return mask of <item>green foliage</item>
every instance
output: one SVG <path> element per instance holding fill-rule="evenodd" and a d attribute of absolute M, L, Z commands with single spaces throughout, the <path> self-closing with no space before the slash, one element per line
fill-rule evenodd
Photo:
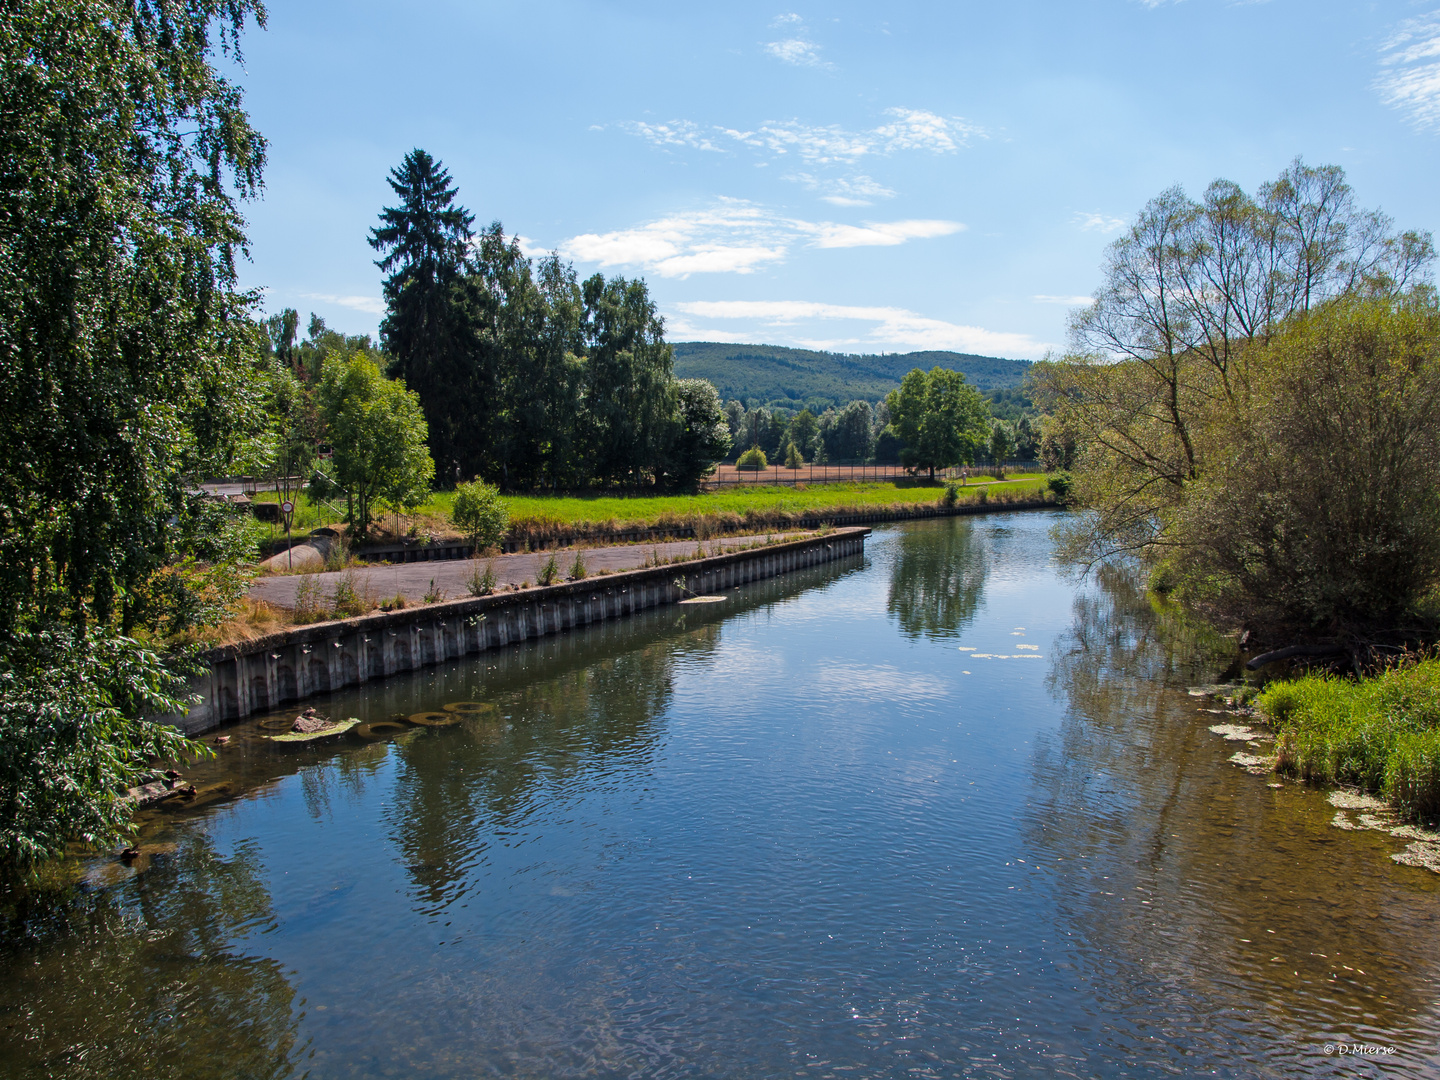
<path fill-rule="evenodd" d="M 952 482 L 946 484 L 944 493 L 941 500 L 943 506 L 947 508 L 952 508 L 958 503 L 959 497 L 959 486 Z"/>
<path fill-rule="evenodd" d="M 784 464 L 787 469 L 797 470 L 803 467 L 805 463 L 799 449 L 793 441 L 786 444 L 785 451 Z"/>
<path fill-rule="evenodd" d="M 172 727 L 139 719 L 143 714 L 184 712 L 184 679 L 172 673 L 159 656 L 135 641 L 95 627 L 83 631 L 59 625 L 45 630 L 24 630 L 11 636 L 0 658 L 0 867 L 9 874 L 59 852 L 72 839 L 103 848 L 129 832 L 131 808 L 119 800 L 125 788 L 141 781 L 152 759 L 175 760 L 208 752 Z"/>
<path fill-rule="evenodd" d="M 976 451 L 990 438 L 991 422 L 986 402 L 973 387 L 967 385 L 962 374 L 938 367 L 927 373 L 917 368 L 906 374 L 899 389 L 887 396 L 886 403 L 895 433 L 904 444 L 899 457 L 908 468 L 926 468 L 933 479 L 935 469 L 973 463 Z"/>
<path fill-rule="evenodd" d="M 394 373 L 407 382 L 423 405 L 434 456 L 448 471 L 458 459 L 457 430 L 465 421 L 464 373 L 466 366 L 457 309 L 453 301 L 471 235 L 473 215 L 454 203 L 456 193 L 447 170 L 426 151 L 416 148 L 386 178 L 400 205 L 383 209 L 380 226 L 371 230 L 370 245 L 382 255 L 375 263 L 387 275 L 382 288 L 388 311 L 381 325 L 381 340 L 394 358 Z"/>
<path fill-rule="evenodd" d="M 820 423 L 822 441 L 827 459 L 833 462 L 864 462 L 870 460 L 874 442 L 874 412 L 869 402 L 862 400 L 853 400 L 839 410 L 828 410 L 822 415 Z"/>
<path fill-rule="evenodd" d="M 582 580 L 588 576 L 588 570 L 583 556 L 583 552 L 577 549 L 568 576 L 570 580 Z"/>
<path fill-rule="evenodd" d="M 549 586 L 555 584 L 561 574 L 555 557 L 552 553 L 539 571 L 538 583 L 543 586 Z"/>
<path fill-rule="evenodd" d="M 486 559 L 482 570 L 477 559 L 472 562 L 472 569 L 467 581 L 467 588 L 472 596 L 484 596 L 492 594 L 495 590 L 497 581 L 493 559 Z"/>
<path fill-rule="evenodd" d="M 1421 598 L 1440 584 L 1440 316 L 1426 278 L 1434 249 L 1428 233 L 1396 233 L 1387 217 L 1358 207 L 1338 167 L 1311 168 L 1297 161 L 1253 196 L 1218 180 L 1197 203 L 1175 188 L 1152 200 L 1108 253 L 1104 286 L 1072 323 L 1073 352 L 1060 361 L 1035 367 L 1030 389 L 1054 416 L 1046 421 L 1041 453 L 1049 469 L 1073 461 L 1075 501 L 1092 511 L 1071 523 L 1069 553 L 1091 563 L 1121 552 L 1174 556 L 1184 598 L 1268 634 L 1365 635 L 1408 626 Z"/>
<path fill-rule="evenodd" d="M 1073 487 L 1073 479 L 1070 473 L 1063 471 L 1058 471 L 1049 475 L 1046 480 L 1046 490 L 1054 494 L 1057 505 L 1065 506 L 1069 504 Z"/>
<path fill-rule="evenodd" d="M 1005 422 L 997 420 L 993 424 L 990 435 L 988 449 L 992 462 L 1001 469 L 1002 476 L 1005 461 L 1011 457 L 1015 448 L 1015 439 L 1012 430 Z"/>
<path fill-rule="evenodd" d="M 675 344 L 675 371 L 679 378 L 702 378 L 714 384 L 722 397 L 759 406 L 795 411 L 806 408 L 819 413 L 830 407 L 841 408 L 853 400 L 881 402 L 911 368 L 938 366 L 962 372 L 969 383 L 987 394 L 1021 386 L 1030 362 L 942 351 L 879 355 L 850 355 L 763 345 L 689 342 Z"/>
<path fill-rule="evenodd" d="M 1373 678 L 1358 681 L 1327 676 L 1312 676 L 1268 685 L 1255 702 L 1277 729 L 1279 752 L 1277 768 L 1320 784 L 1347 783 L 1386 797 L 1407 820 L 1436 821 L 1440 816 L 1440 682 L 1440 660 L 1429 659 L 1392 668 Z"/>
<path fill-rule="evenodd" d="M 317 398 L 333 450 L 333 479 L 345 492 L 352 535 L 365 535 L 373 518 L 372 510 L 379 501 L 401 510 L 424 503 L 435 468 L 425 446 L 427 427 L 416 395 L 408 391 L 403 382 L 387 380 L 373 362 L 360 355 L 345 360 L 332 356 L 324 362 Z"/>
<path fill-rule="evenodd" d="M 266 146 L 241 109 L 239 92 L 216 67 L 216 41 L 233 56 L 246 19 L 264 15 L 257 2 L 201 0 L 179 7 L 147 0 L 84 4 L 9 4 L 0 15 L 0 253 L 0 638 L 30 618 L 109 622 L 117 607 L 127 628 L 130 594 L 173 555 L 166 524 L 184 500 L 181 477 L 253 464 L 268 451 L 250 295 L 236 290 L 235 255 L 245 240 L 237 200 L 257 192 Z"/>
<path fill-rule="evenodd" d="M 669 440 L 666 471 L 672 487 L 693 488 L 704 477 L 713 471 L 716 463 L 724 458 L 730 449 L 729 427 L 717 393 L 712 385 L 702 380 L 678 380 L 675 384 L 677 405 L 674 423 L 677 428 Z"/>
<path fill-rule="evenodd" d="M 741 470 L 760 471 L 768 469 L 768 461 L 764 451 L 757 446 L 753 446 L 742 454 L 737 461 L 737 468 Z"/>
<path fill-rule="evenodd" d="M 820 426 L 816 417 L 807 409 L 803 409 L 792 418 L 787 431 L 788 442 L 793 443 L 799 451 L 803 459 L 814 460 L 818 451 L 824 449 L 820 437 Z"/>
<path fill-rule="evenodd" d="M 500 545 L 509 524 L 509 512 L 496 487 L 477 480 L 458 485 L 453 500 L 451 514 L 452 521 L 469 539 L 477 552 Z"/>

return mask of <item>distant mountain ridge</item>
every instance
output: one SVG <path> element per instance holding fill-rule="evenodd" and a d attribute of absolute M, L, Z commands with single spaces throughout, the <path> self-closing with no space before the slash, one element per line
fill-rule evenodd
<path fill-rule="evenodd" d="M 703 378 L 715 385 L 723 400 L 737 399 L 749 405 L 819 410 L 831 405 L 839 406 L 856 399 L 879 401 L 913 368 L 943 367 L 964 373 L 966 380 L 986 394 L 1019 387 L 1032 362 L 945 351 L 922 351 L 903 354 L 845 354 L 763 345 L 704 342 L 674 342 L 676 377 Z"/>

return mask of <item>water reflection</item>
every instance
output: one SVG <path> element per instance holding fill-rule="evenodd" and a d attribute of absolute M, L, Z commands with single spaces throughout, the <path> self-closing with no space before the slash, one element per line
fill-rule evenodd
<path fill-rule="evenodd" d="M 216 853 L 203 830 L 189 830 L 174 843 L 146 844 L 143 872 L 132 874 L 117 862 L 99 863 L 92 870 L 91 882 L 114 884 L 80 892 L 61 905 L 44 895 L 21 901 L 5 917 L 3 963 L 9 983 L 0 1010 L 6 1051 L 0 1057 L 0 1074 L 13 1077 L 115 1078 L 120 1077 L 285 1077 L 293 1074 L 292 1060 L 299 1053 L 296 995 L 279 964 L 237 948 L 236 940 L 271 927 L 274 918 L 255 843 L 240 845 L 229 858 Z"/>
<path fill-rule="evenodd" d="M 898 535 L 892 564 L 887 609 L 906 636 L 913 638 L 949 639 L 957 637 L 972 620 L 983 598 L 985 582 L 991 559 L 987 530 L 975 527 L 969 519 L 949 519 L 936 528 L 908 530 Z"/>
<path fill-rule="evenodd" d="M 456 726 L 404 741 L 397 747 L 400 763 L 391 822 L 395 842 L 404 856 L 421 910 L 435 914 L 466 894 L 475 868 L 485 861 L 489 837 L 506 837 L 522 827 L 531 809 L 566 799 L 574 790 L 605 782 L 607 776 L 622 774 L 632 781 L 644 774 L 663 734 L 662 716 L 672 697 L 676 663 L 714 650 L 720 635 L 714 623 L 601 660 L 572 655 L 547 666 L 547 677 L 507 685 L 495 679 L 482 687 L 487 708 Z"/>
<path fill-rule="evenodd" d="M 1039 743 L 1033 762 L 1041 809 L 1028 823 L 1027 842 L 1064 900 L 1061 913 L 1078 948 L 1070 977 L 1102 988 L 1096 1027 L 1139 1070 L 1179 1071 L 1198 1059 L 1229 1057 L 1239 1073 L 1260 1076 L 1306 1075 L 1325 1066 L 1324 1043 L 1357 1042 L 1398 1047 L 1398 1057 L 1347 1065 L 1353 1075 L 1430 1075 L 1439 1063 L 1433 1043 L 1440 950 L 1433 934 L 1436 881 L 1390 864 L 1382 841 L 1342 833 L 1328 824 L 1333 812 L 1319 793 L 1292 786 L 1282 791 L 1223 762 L 1233 749 L 1209 731 L 1208 702 L 1186 695 L 1185 686 L 1216 680 L 1234 660 L 1227 641 L 1149 603 L 1133 570 L 1110 566 L 1074 601 L 1072 626 L 1058 644 L 1048 683 L 1067 711 L 1055 736 Z"/>

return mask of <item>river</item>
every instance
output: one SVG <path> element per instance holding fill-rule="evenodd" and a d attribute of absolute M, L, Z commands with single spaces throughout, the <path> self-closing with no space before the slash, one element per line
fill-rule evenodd
<path fill-rule="evenodd" d="M 320 711 L 372 721 L 470 700 L 486 706 L 452 727 L 412 727 L 393 737 L 276 747 L 256 722 L 239 725 L 218 760 L 191 770 L 209 802 L 146 813 L 141 859 L 82 862 L 76 888 L 8 900 L 0 959 L 0 1077 L 865 1077 L 1434 1076 L 1440 1069 L 1440 877 L 1391 862 L 1388 836 L 1337 830 L 1323 794 L 1237 770 L 1190 686 L 1215 680 L 1234 660 L 1229 644 L 1153 609 L 1123 569 L 1076 581 L 1051 563 L 1053 512 L 950 519 L 876 530 L 863 557 L 740 588 L 720 603 L 669 608 L 318 699 Z"/>

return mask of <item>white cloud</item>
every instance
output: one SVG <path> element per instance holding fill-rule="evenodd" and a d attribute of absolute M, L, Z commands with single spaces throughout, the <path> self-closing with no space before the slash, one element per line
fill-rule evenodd
<path fill-rule="evenodd" d="M 860 321 L 875 324 L 862 340 L 872 348 L 946 349 L 991 355 L 1028 357 L 1041 356 L 1050 347 L 1023 334 L 992 331 L 930 318 L 909 310 L 893 307 L 840 305 L 806 301 L 692 301 L 674 305 L 682 313 L 712 320 L 745 319 L 773 328 L 787 329 L 802 323 Z M 794 338 L 813 347 L 831 347 L 839 343 L 852 344 L 858 340 L 852 337 L 839 338 Z"/>
<path fill-rule="evenodd" d="M 1440 129 L 1440 10 L 1401 23 L 1398 30 L 1382 47 L 1382 72 L 1375 85 L 1385 103 L 1408 114 L 1412 122 L 1423 128 Z"/>
<path fill-rule="evenodd" d="M 867 222 L 860 226 L 826 223 L 819 226 L 815 246 L 821 248 L 845 248 L 865 246 L 895 246 L 911 239 L 931 238 L 953 234 L 966 228 L 962 223 L 940 220 L 908 220 L 887 223 Z"/>
<path fill-rule="evenodd" d="M 751 273 L 769 263 L 782 261 L 793 248 L 802 245 L 825 249 L 864 246 L 894 246 L 910 240 L 946 236 L 965 229 L 962 223 L 937 220 L 911 220 L 892 222 L 867 222 L 860 226 L 788 218 L 744 200 L 723 199 L 710 208 L 675 214 L 637 227 L 600 234 L 588 233 L 570 238 L 560 245 L 561 255 L 578 262 L 611 266 L 638 266 L 664 277 L 683 277 L 695 273 Z"/>
<path fill-rule="evenodd" d="M 985 130 L 958 117 L 946 118 L 925 110 L 914 110 L 902 108 L 890 108 L 885 111 L 896 120 L 875 129 L 873 134 L 885 140 L 885 150 L 928 150 L 935 153 L 952 152 L 967 145 L 971 137 L 987 137 Z"/>
<path fill-rule="evenodd" d="M 833 205 L 848 207 L 869 206 L 875 198 L 892 198 L 897 192 L 885 187 L 867 175 L 858 175 L 848 178 L 822 178 L 804 172 L 785 175 L 784 179 L 803 184 L 808 190 L 824 192 L 819 196 L 824 201 Z"/>
<path fill-rule="evenodd" d="M 717 152 L 724 152 L 722 148 L 714 144 L 698 125 L 690 121 L 678 120 L 667 123 L 651 124 L 639 121 L 624 125 L 631 131 L 657 146 L 686 146 L 704 151 Z"/>
<path fill-rule="evenodd" d="M 1117 231 L 1124 228 L 1126 223 L 1123 219 L 1109 216 L 1100 213 L 1084 212 L 1077 212 L 1072 220 L 1077 224 L 1082 231 L 1095 231 L 1105 234 Z"/>
<path fill-rule="evenodd" d="M 631 122 L 624 127 L 659 147 L 683 146 L 710 151 L 723 151 L 727 140 L 777 157 L 796 156 L 813 165 L 852 165 L 867 155 L 887 155 L 903 151 L 927 151 L 938 154 L 953 153 L 969 145 L 973 139 L 988 137 L 985 129 L 960 117 L 944 117 L 931 112 L 897 107 L 885 110 L 891 120 L 867 131 L 850 131 L 838 125 L 812 125 L 795 120 L 768 121 L 751 130 L 717 125 L 705 128 L 690 120 L 674 120 L 664 123 Z"/>
<path fill-rule="evenodd" d="M 308 293 L 302 293 L 302 298 L 321 301 L 334 304 L 373 315 L 381 315 L 385 313 L 385 304 L 382 298 L 360 295 L 343 295 Z"/>
<path fill-rule="evenodd" d="M 819 55 L 819 46 L 800 38 L 793 38 L 765 44 L 766 51 L 776 58 L 792 65 L 814 67 L 830 67 Z"/>
<path fill-rule="evenodd" d="M 1088 306 L 1094 303 L 1094 297 L 1079 295 L 1055 295 L 1037 294 L 1032 297 L 1033 301 L 1038 303 L 1053 304 L 1068 306 Z"/>

